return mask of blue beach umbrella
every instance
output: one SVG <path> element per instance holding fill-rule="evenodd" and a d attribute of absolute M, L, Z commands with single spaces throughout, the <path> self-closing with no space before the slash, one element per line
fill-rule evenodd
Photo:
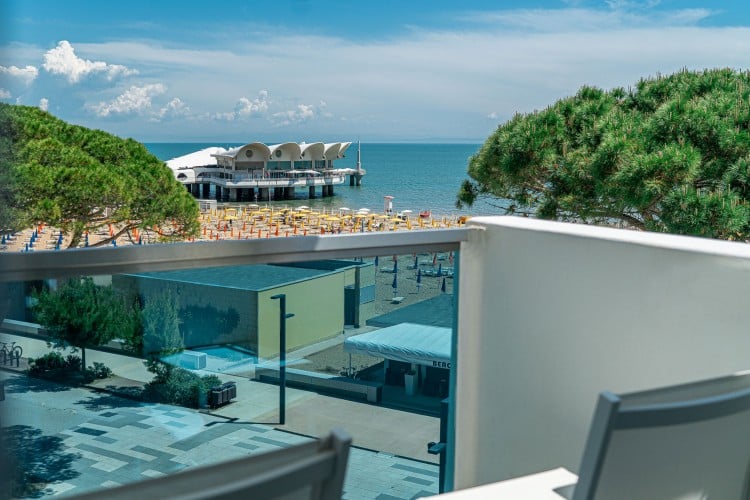
<path fill-rule="evenodd" d="M 116 240 L 113 240 L 112 242 L 112 246 L 115 247 L 117 247 L 117 243 Z"/>
<path fill-rule="evenodd" d="M 27 242 L 25 245 L 25 251 L 28 252 L 29 250 L 29 245 Z"/>
<path fill-rule="evenodd" d="M 446 292 L 446 278 L 443 278 L 441 288 L 441 292 L 444 293 Z"/>
<path fill-rule="evenodd" d="M 418 258 L 415 254 L 414 267 L 417 268 L 418 266 Z"/>
<path fill-rule="evenodd" d="M 376 256 L 374 262 L 375 267 L 379 266 L 378 265 L 378 256 Z"/>
<path fill-rule="evenodd" d="M 437 276 L 439 277 L 442 276 L 442 264 L 443 263 L 439 264 Z"/>
<path fill-rule="evenodd" d="M 6 244 L 6 236 L 4 235 L 3 234 L 1 244 Z"/>
<path fill-rule="evenodd" d="M 394 292 L 394 296 L 397 291 L 397 274 L 394 273 L 394 279 L 393 277 L 392 287 Z"/>
<path fill-rule="evenodd" d="M 394 272 L 394 274 L 398 272 L 398 261 L 394 261 L 393 274 Z"/>
<path fill-rule="evenodd" d="M 417 290 L 419 292 L 421 288 L 421 269 L 418 269 L 416 278 Z"/>
<path fill-rule="evenodd" d="M 142 245 L 142 236 L 139 236 L 138 241 L 138 245 Z"/>

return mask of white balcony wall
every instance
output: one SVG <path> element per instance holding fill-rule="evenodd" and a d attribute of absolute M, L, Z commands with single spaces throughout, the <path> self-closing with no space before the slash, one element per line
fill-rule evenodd
<path fill-rule="evenodd" d="M 707 378 L 750 368 L 750 246 L 746 244 L 541 221 L 511 217 L 483 217 L 470 220 L 475 229 L 461 248 L 454 488 L 459 489 L 562 466 L 577 471 L 597 395 L 601 390 L 631 391 Z"/>

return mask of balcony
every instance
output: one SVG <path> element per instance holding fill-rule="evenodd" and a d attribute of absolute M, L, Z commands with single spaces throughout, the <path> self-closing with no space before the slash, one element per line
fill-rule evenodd
<path fill-rule="evenodd" d="M 181 448 L 198 448 L 195 436 L 237 421 L 247 435 L 217 435 L 212 448 L 199 448 L 214 461 L 224 458 L 218 451 L 232 446 L 247 453 L 281 440 L 309 439 L 340 423 L 368 455 L 351 454 L 344 497 L 375 498 L 381 493 L 404 498 L 438 493 L 436 457 L 426 454 L 427 442 L 440 440 L 435 396 L 427 397 L 427 409 L 403 411 L 350 394 L 326 394 L 319 418 L 304 420 L 312 401 L 321 395 L 307 387 L 282 387 L 276 382 L 251 381 L 260 368 L 304 370 L 311 344 L 336 343 L 363 332 L 372 318 L 370 292 L 383 303 L 406 294 L 404 305 L 428 325 L 436 314 L 416 287 L 415 270 L 451 256 L 455 273 L 446 290 L 432 295 L 446 298 L 454 324 L 448 385 L 450 409 L 446 417 L 445 490 L 456 490 L 562 467 L 576 473 L 598 392 L 607 389 L 621 393 L 713 377 L 746 369 L 750 339 L 744 332 L 750 316 L 744 303 L 749 291 L 750 249 L 744 244 L 505 217 L 479 217 L 463 229 L 131 247 L 0 255 L 0 279 L 5 285 L 4 318 L 28 323 L 26 283 L 86 275 L 114 284 L 123 277 L 142 294 L 162 286 L 168 273 L 188 296 L 188 280 L 178 273 L 222 275 L 238 266 L 283 264 L 290 274 L 283 291 L 288 301 L 288 347 L 279 345 L 281 321 L 275 286 L 232 287 L 233 293 L 211 288 L 192 309 L 191 351 L 205 348 L 204 335 L 216 336 L 214 346 L 245 350 L 256 359 L 239 359 L 237 401 L 223 407 L 223 414 L 159 406 L 145 425 L 161 425 L 174 439 L 163 443 L 126 443 L 124 453 L 106 440 L 110 428 L 101 414 L 122 411 L 106 396 L 96 400 L 79 388 L 51 392 L 34 387 L 70 415 L 76 410 L 99 411 L 95 419 L 62 418 L 53 425 L 63 440 L 58 451 L 69 458 L 73 471 L 82 458 L 102 470 L 125 471 L 118 482 L 130 482 L 200 463 L 206 458 L 176 453 Z M 215 324 L 232 320 L 256 336 L 239 339 L 226 331 L 196 331 L 210 316 Z M 80 475 L 50 484 L 51 491 L 73 493 L 108 484 L 87 482 Z M 29 386 L 7 384 L 4 416 L 13 418 Z M 395 362 L 373 369 L 386 376 L 405 378 L 405 372 L 417 372 L 424 382 L 428 370 Z M 139 358 L 131 356 L 119 364 L 131 380 L 149 380 Z M 37 334 L 4 329 L 3 340 L 16 339 L 31 350 Z M 388 491 L 366 477 L 385 477 L 395 471 L 404 472 Z M 227 308 L 210 311 L 208 305 L 225 304 L 237 299 L 236 320 L 226 317 Z M 137 425 L 146 410 L 134 405 L 125 412 Z M 90 352 L 93 360 L 121 355 L 111 350 Z M 350 265 L 322 269 L 319 262 L 349 260 Z M 332 315 L 319 313 L 348 303 L 347 313 Z M 400 282 L 392 291 L 390 280 L 397 265 Z M 345 377 L 361 370 L 355 365 L 341 367 Z M 303 429 L 278 422 L 305 421 Z M 171 470 L 153 460 L 175 461 Z M 97 444 L 82 440 L 100 432 Z M 310 331 L 327 332 L 319 338 L 308 337 Z M 430 277 L 429 286 L 437 287 L 442 280 Z M 147 431 L 135 425 L 130 435 Z M 16 373 L 4 371 L 0 377 L 17 377 Z M 234 376 L 226 366 L 220 376 Z M 403 489 L 408 482 L 419 489 Z M 37 424 L 51 428 L 49 420 Z"/>

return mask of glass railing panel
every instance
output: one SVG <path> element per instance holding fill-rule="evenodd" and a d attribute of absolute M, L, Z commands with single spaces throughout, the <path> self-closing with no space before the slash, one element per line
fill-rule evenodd
<path fill-rule="evenodd" d="M 0 413 L 6 462 L 3 470 L 13 471 L 8 493 L 16 496 L 69 495 L 172 473 L 188 468 L 285 446 L 323 435 L 335 425 L 346 429 L 355 439 L 346 480 L 346 498 L 375 498 L 382 493 L 407 498 L 438 493 L 439 456 L 427 453 L 428 442 L 440 441 L 440 401 L 449 394 L 449 369 L 443 353 L 396 344 L 388 354 L 346 343 L 371 333 L 384 332 L 403 336 L 448 331 L 448 346 L 455 312 L 454 266 L 456 241 L 410 251 L 399 245 L 328 251 L 324 244 L 319 258 L 269 263 L 230 256 L 223 267 L 216 258 L 193 260 L 179 268 L 173 264 L 124 263 L 112 258 L 111 267 L 118 272 L 76 275 L 72 268 L 40 276 L 40 265 L 28 273 L 33 279 L 2 282 L 2 325 L 0 339 L 10 354 L 16 345 L 24 349 L 20 357 L 0 354 L 4 392 Z M 38 325 L 56 322 L 72 324 L 90 334 L 85 353 L 86 373 L 75 373 L 83 353 L 56 349 L 53 328 Z M 281 353 L 281 295 L 284 299 L 286 349 Z M 82 284 L 106 292 L 84 301 L 87 291 Z M 58 311 L 48 303 L 55 294 L 60 295 Z M 79 288 L 73 293 L 61 294 L 71 282 Z M 395 355 L 399 348 L 419 357 Z M 99 312 L 90 302 L 109 305 Z"/>

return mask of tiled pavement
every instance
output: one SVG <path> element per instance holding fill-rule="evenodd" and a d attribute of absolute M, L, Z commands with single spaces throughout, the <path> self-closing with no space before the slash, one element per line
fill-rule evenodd
<path fill-rule="evenodd" d="M 50 495 L 70 494 L 176 472 L 187 467 L 211 463 L 292 445 L 310 438 L 278 430 L 268 425 L 237 422 L 174 406 L 137 403 L 110 396 L 104 398 L 85 389 L 75 388 L 61 390 L 51 385 L 48 393 L 38 380 L 32 390 L 24 387 L 26 376 L 3 373 L 1 377 L 10 379 L 4 402 L 0 403 L 4 426 L 9 433 L 27 431 L 32 428 L 55 438 L 52 448 L 48 440 L 39 440 L 39 453 L 46 453 L 68 465 L 68 473 L 54 479 L 45 492 Z M 347 472 L 344 498 L 352 500 L 365 499 L 406 499 L 437 494 L 438 466 L 358 448 L 351 451 Z"/>

